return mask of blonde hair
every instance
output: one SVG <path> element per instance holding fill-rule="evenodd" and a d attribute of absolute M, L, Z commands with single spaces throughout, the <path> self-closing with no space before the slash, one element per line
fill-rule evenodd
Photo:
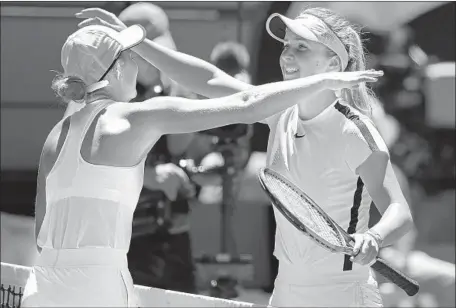
<path fill-rule="evenodd" d="M 304 10 L 301 14 L 305 14 L 312 15 L 322 20 L 335 34 L 340 40 L 344 46 L 348 54 L 348 63 L 345 71 L 360 71 L 366 69 L 365 52 L 360 36 L 361 32 L 359 28 L 352 24 L 343 17 L 328 9 L 322 8 L 309 8 Z M 371 117 L 373 106 L 377 104 L 374 93 L 372 91 L 364 82 L 357 87 L 349 89 L 344 89 L 341 91 L 342 99 L 346 100 L 350 105 L 362 113 L 370 117 Z M 335 53 L 328 49 L 331 55 L 335 55 Z"/>
<path fill-rule="evenodd" d="M 81 77 L 73 75 L 67 76 L 54 70 L 57 74 L 52 81 L 51 88 L 57 97 L 59 97 L 63 102 L 68 103 L 72 101 L 79 103 L 85 103 L 89 95 L 96 92 L 87 92 L 87 85 Z M 116 77 L 118 80 L 122 75 L 122 67 L 125 61 L 119 57 L 116 61 L 111 71 Z"/>
<path fill-rule="evenodd" d="M 61 98 L 64 102 L 68 103 L 72 101 L 81 103 L 84 102 L 87 96 L 87 86 L 81 78 L 77 76 L 65 76 L 59 73 L 53 80 L 51 85 L 51 89 L 53 90 L 57 97 Z"/>

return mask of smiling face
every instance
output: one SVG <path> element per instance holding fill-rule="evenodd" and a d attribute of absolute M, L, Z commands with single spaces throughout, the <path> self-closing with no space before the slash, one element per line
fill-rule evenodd
<path fill-rule="evenodd" d="M 286 44 L 284 44 L 282 53 L 280 57 L 280 64 L 284 80 L 289 80 L 306 77 L 321 73 L 338 70 L 338 63 L 337 56 L 331 56 L 330 51 L 326 46 L 320 43 L 304 39 L 287 29 L 285 37 Z"/>

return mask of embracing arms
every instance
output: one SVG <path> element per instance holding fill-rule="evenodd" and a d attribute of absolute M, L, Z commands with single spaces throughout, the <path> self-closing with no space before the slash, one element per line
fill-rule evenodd
<path fill-rule="evenodd" d="M 265 119 L 281 111 L 298 103 L 303 97 L 312 95 L 324 89 L 336 89 L 353 86 L 361 82 L 374 82 L 382 73 L 378 72 L 365 72 L 362 79 L 359 72 L 352 72 L 343 74 L 355 74 L 359 80 L 354 81 L 352 76 L 319 75 L 281 83 L 273 83 L 253 88 L 252 86 L 230 76 L 206 61 L 177 51 L 172 50 L 146 39 L 144 42 L 135 47 L 134 51 L 176 82 L 194 92 L 209 98 L 221 98 L 212 100 L 198 101 L 170 98 L 165 98 L 146 103 L 140 107 L 136 115 L 145 115 L 149 109 L 160 115 L 157 125 L 163 125 L 161 133 L 172 133 L 189 132 L 237 123 L 254 123 Z M 76 17 L 84 19 L 79 25 L 80 28 L 89 25 L 102 25 L 121 31 L 127 27 L 115 15 L 99 8 L 89 8 L 77 13 Z M 329 80 L 339 79 L 339 77 L 353 79 L 349 82 L 334 83 Z M 169 127 L 171 118 L 173 122 L 173 127 Z"/>
<path fill-rule="evenodd" d="M 146 38 L 142 43 L 132 49 L 139 55 L 153 65 L 167 76 L 179 84 L 191 90 L 191 91 L 209 98 L 215 98 L 232 94 L 249 89 L 252 86 L 237 79 L 227 74 L 213 65 L 201 59 L 167 48 Z M 77 26 L 82 27 L 96 24 L 106 26 L 121 32 L 127 26 L 113 14 L 102 9 L 98 8 L 87 8 L 76 14 L 77 18 L 85 19 Z"/>
<path fill-rule="evenodd" d="M 227 74 L 213 65 L 203 60 L 162 46 L 148 39 L 147 39 L 133 49 L 133 50 L 167 76 L 179 84 L 198 94 L 202 95 L 208 98 L 215 98 L 229 95 L 249 89 L 252 85 L 243 82 Z"/>
<path fill-rule="evenodd" d="M 326 73 L 298 79 L 261 85 L 232 95 L 213 99 L 199 100 L 194 100 L 176 97 L 160 97 L 151 99 L 141 103 L 126 104 L 126 117 L 132 125 L 143 131 L 157 131 L 162 134 L 172 134 L 199 131 L 236 123 L 253 123 L 271 116 L 296 104 L 300 97 L 312 95 L 326 89 L 337 89 L 343 87 L 350 87 L 361 82 L 375 82 L 382 72 L 370 71 L 358 72 Z"/>

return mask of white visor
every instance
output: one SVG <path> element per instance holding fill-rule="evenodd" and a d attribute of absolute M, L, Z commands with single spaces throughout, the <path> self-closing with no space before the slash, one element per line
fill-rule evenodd
<path fill-rule="evenodd" d="M 333 31 L 319 18 L 309 14 L 302 14 L 295 19 L 291 19 L 277 13 L 273 13 L 267 20 L 266 25 L 267 32 L 275 39 L 283 43 L 287 42 L 275 34 L 271 28 L 271 22 L 276 16 L 284 23 L 278 27 L 273 27 L 275 31 L 282 29 L 283 31 L 283 38 L 285 35 L 285 30 L 283 25 L 297 35 L 308 40 L 321 43 L 334 52 L 340 58 L 343 72 L 345 70 L 348 64 L 348 54 L 343 44 Z"/>
<path fill-rule="evenodd" d="M 115 36 L 112 37 L 117 40 L 121 45 L 122 47 L 122 51 L 132 48 L 139 44 L 144 40 L 146 36 L 146 32 L 143 26 L 137 24 L 131 26 L 120 32 Z"/>

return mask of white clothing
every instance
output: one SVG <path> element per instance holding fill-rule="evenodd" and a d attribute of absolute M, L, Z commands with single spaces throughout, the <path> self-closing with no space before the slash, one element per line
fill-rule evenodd
<path fill-rule="evenodd" d="M 320 273 L 307 272 L 302 275 L 296 271 L 296 266 L 290 265 L 285 265 L 282 263 L 279 268 L 279 274 L 275 282 L 275 288 L 268 304 L 273 307 L 382 307 L 382 301 L 377 283 L 371 274 L 367 278 L 361 278 L 359 274 L 347 272 L 346 276 L 327 276 Z"/>
<path fill-rule="evenodd" d="M 268 149 L 267 165 L 292 181 L 314 200 L 318 205 L 344 229 L 350 233 L 363 232 L 368 229 L 369 208 L 372 201 L 361 179 L 355 170 L 375 151 L 387 151 L 387 147 L 369 118 L 336 100 L 313 119 L 305 121 L 299 119 L 297 106 L 292 107 L 268 119 L 270 130 Z M 274 208 L 277 225 L 274 254 L 281 264 L 294 267 L 295 276 L 305 280 L 307 274 L 312 281 L 319 276 L 329 278 L 328 285 L 339 278 L 345 282 L 367 282 L 371 274 L 369 267 L 351 263 L 349 257 L 336 253 L 331 253 L 317 244 L 297 229 L 278 211 Z M 319 305 L 313 301 L 298 303 L 291 301 L 292 305 Z"/>
<path fill-rule="evenodd" d="M 21 307 L 140 307 L 139 300 L 135 292 L 132 279 L 128 269 L 126 250 L 107 248 L 52 249 L 44 248 L 41 253 L 36 264 L 32 269 L 24 291 Z"/>
<path fill-rule="evenodd" d="M 126 258 L 130 243 L 133 213 L 135 209 L 143 183 L 144 167 L 144 160 L 134 167 L 115 167 L 91 164 L 85 161 L 80 153 L 85 134 L 96 116 L 107 106 L 108 100 L 90 104 L 72 115 L 67 136 L 60 153 L 46 180 L 46 213 L 38 237 L 38 245 L 43 248 L 41 253 L 24 290 L 23 306 L 127 306 L 138 305 L 134 302 L 133 285 L 128 269 Z"/>

